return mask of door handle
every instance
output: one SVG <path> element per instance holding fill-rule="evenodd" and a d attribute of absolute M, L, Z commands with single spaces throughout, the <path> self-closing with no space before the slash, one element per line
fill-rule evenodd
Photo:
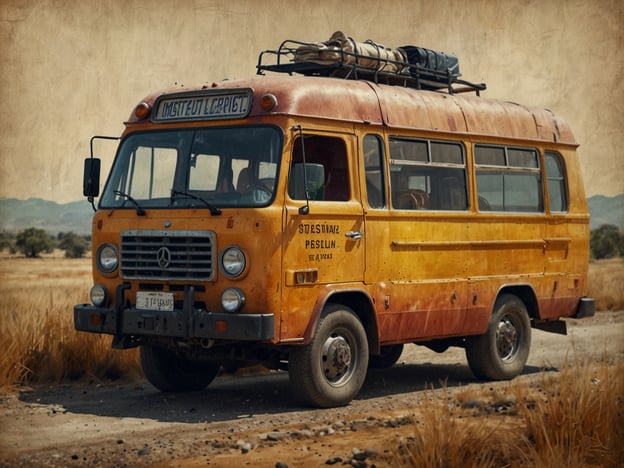
<path fill-rule="evenodd" d="M 345 233 L 345 236 L 348 237 L 353 240 L 357 240 L 362 238 L 363 237 L 363 233 L 360 231 L 349 231 Z"/>

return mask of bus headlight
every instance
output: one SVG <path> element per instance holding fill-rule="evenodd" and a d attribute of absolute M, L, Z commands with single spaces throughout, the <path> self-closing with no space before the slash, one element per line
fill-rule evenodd
<path fill-rule="evenodd" d="M 99 271 L 105 274 L 109 274 L 116 270 L 118 266 L 119 260 L 118 252 L 116 247 L 112 244 L 103 244 L 98 247 L 96 254 L 96 261 L 97 267 Z"/>
<path fill-rule="evenodd" d="M 247 260 L 246 262 L 246 257 L 242 249 L 237 246 L 229 246 L 224 249 L 220 258 L 220 266 L 223 273 L 230 278 L 235 278 L 241 275 L 245 271 Z"/>
<path fill-rule="evenodd" d="M 90 298 L 93 305 L 97 307 L 101 307 L 106 305 L 108 301 L 108 294 L 106 289 L 102 284 L 97 284 L 92 287 L 90 294 Z"/>
<path fill-rule="evenodd" d="M 236 288 L 228 288 L 223 291 L 221 298 L 221 303 L 223 307 L 226 312 L 233 313 L 239 311 L 244 305 L 246 301 L 244 293 L 240 289 Z"/>

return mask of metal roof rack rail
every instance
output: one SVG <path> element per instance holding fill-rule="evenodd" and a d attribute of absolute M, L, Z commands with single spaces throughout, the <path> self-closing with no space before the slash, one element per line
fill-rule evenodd
<path fill-rule="evenodd" d="M 390 49 L 370 41 L 360 43 L 340 35 L 340 40 L 335 40 L 336 32 L 329 41 L 321 43 L 303 42 L 289 39 L 281 43 L 277 50 L 266 50 L 259 53 L 257 68 L 257 74 L 264 75 L 266 71 L 271 72 L 340 78 L 350 80 L 365 80 L 383 84 L 452 93 L 474 92 L 478 95 L 487 88 L 485 83 L 474 83 L 460 79 L 458 62 L 456 57 L 420 47 L 406 46 L 395 49 Z"/>

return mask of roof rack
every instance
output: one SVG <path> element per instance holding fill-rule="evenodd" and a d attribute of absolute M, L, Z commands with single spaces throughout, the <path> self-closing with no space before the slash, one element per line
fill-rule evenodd
<path fill-rule="evenodd" d="M 282 73 L 330 77 L 354 80 L 364 80 L 382 84 L 445 92 L 452 94 L 466 92 L 474 92 L 479 96 L 481 91 L 486 89 L 486 83 L 473 83 L 459 78 L 459 67 L 455 57 L 427 49 L 410 46 L 396 49 L 389 49 L 370 41 L 358 43 L 349 38 L 351 47 L 343 42 L 331 40 L 323 43 L 314 43 L 289 40 L 282 42 L 277 50 L 265 50 L 258 55 L 257 74 L 264 75 L 266 71 Z M 423 56 L 426 66 L 414 59 L 414 54 Z M 310 49 L 322 49 L 321 54 L 310 56 Z"/>

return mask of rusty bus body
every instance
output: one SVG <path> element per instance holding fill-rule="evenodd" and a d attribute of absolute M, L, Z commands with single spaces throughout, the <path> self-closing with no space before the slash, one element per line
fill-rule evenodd
<path fill-rule="evenodd" d="M 593 300 L 586 298 L 588 258 L 589 218 L 574 138 L 568 125 L 552 112 L 473 96 L 455 95 L 355 80 L 302 76 L 265 76 L 161 92 L 145 98 L 129 117 L 113 167 L 93 220 L 93 303 L 74 307 L 76 329 L 112 335 L 114 348 L 141 346 L 142 364 L 150 382 L 165 391 L 203 389 L 215 377 L 221 365 L 236 366 L 257 363 L 288 370 L 295 392 L 306 402 L 323 407 L 346 404 L 359 392 L 369 366 L 390 366 L 398 359 L 404 343 L 421 343 L 439 351 L 451 346 L 464 346 L 471 369 L 479 378 L 508 379 L 522 371 L 528 355 L 531 326 L 565 334 L 565 317 L 593 316 Z M 84 195 L 99 195 L 96 165 L 88 159 Z"/>

